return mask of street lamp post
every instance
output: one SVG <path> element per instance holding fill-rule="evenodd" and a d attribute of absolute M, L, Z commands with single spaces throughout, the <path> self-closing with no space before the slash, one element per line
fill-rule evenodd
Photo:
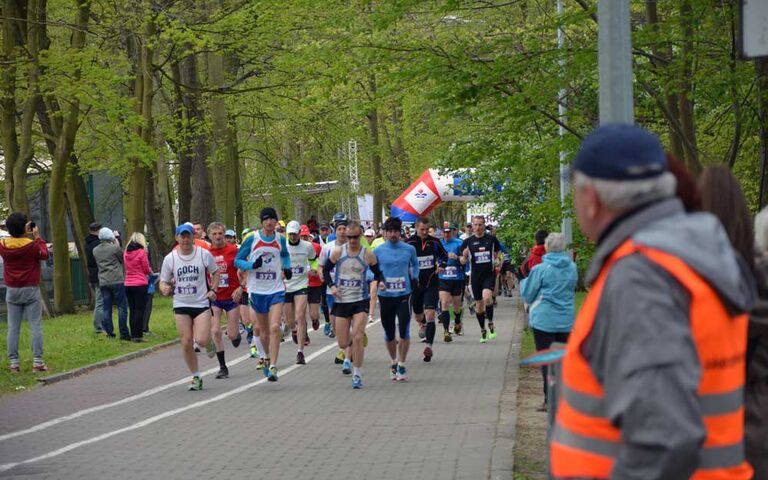
<path fill-rule="evenodd" d="M 598 17 L 599 31 L 598 35 L 599 89 L 599 118 L 601 124 L 610 123 L 634 124 L 633 101 L 633 85 L 630 18 L 630 0 L 600 0 L 598 6 Z"/>

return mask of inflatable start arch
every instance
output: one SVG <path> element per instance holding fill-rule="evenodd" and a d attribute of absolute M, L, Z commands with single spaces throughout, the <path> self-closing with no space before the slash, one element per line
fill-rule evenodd
<path fill-rule="evenodd" d="M 430 169 L 425 172 L 404 191 L 393 203 L 391 207 L 391 217 L 400 217 L 403 222 L 414 223 L 418 217 L 428 214 L 431 210 L 444 201 L 456 201 L 469 202 L 477 199 L 479 195 L 472 187 L 466 185 L 466 177 L 462 176 L 460 171 L 454 175 L 442 176 L 435 169 Z"/>

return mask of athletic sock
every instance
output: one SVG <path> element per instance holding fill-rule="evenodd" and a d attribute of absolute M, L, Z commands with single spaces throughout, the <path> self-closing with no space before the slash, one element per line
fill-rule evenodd
<path fill-rule="evenodd" d="M 477 312 L 476 314 L 478 322 L 481 328 L 481 330 L 485 330 L 485 318 L 486 316 L 484 312 L 482 313 Z"/>
<path fill-rule="evenodd" d="M 454 324 L 461 324 L 461 319 L 462 311 L 460 310 L 459 312 L 454 314 Z"/>
<path fill-rule="evenodd" d="M 440 323 L 442 324 L 446 332 L 449 330 L 450 322 L 450 316 L 449 312 L 445 311 L 442 311 L 439 316 Z"/>
<path fill-rule="evenodd" d="M 436 326 L 434 320 L 431 320 L 426 322 L 426 342 L 429 346 L 433 344 L 436 331 Z"/>
<path fill-rule="evenodd" d="M 257 348 L 259 352 L 265 352 L 265 350 L 260 338 L 260 336 L 254 336 L 254 341 Z"/>
<path fill-rule="evenodd" d="M 494 314 L 494 309 L 493 305 L 489 305 L 491 306 L 486 306 L 486 315 L 488 319 L 488 320 L 491 324 L 493 322 Z"/>
<path fill-rule="evenodd" d="M 322 305 L 321 308 L 325 321 L 325 323 L 329 323 L 330 321 L 330 316 L 329 309 L 327 305 Z"/>
<path fill-rule="evenodd" d="M 224 351 L 215 352 L 221 368 L 226 368 L 225 357 L 225 353 Z"/>
<path fill-rule="evenodd" d="M 200 377 L 200 372 L 198 371 L 194 371 L 196 372 L 192 372 L 192 376 L 195 377 Z"/>
<path fill-rule="evenodd" d="M 271 364 L 271 362 L 269 367 L 270 369 L 275 368 L 275 364 Z"/>
<path fill-rule="evenodd" d="M 353 367 L 353 375 L 361 376 L 361 367 Z"/>

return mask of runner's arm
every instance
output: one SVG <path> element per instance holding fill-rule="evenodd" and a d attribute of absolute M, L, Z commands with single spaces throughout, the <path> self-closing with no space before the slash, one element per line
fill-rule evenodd
<path fill-rule="evenodd" d="M 245 239 L 238 252 L 234 261 L 234 266 L 241 270 L 250 270 L 258 268 L 261 266 L 261 256 L 254 262 L 249 261 L 248 258 L 252 248 L 253 240 L 255 235 L 252 235 Z"/>

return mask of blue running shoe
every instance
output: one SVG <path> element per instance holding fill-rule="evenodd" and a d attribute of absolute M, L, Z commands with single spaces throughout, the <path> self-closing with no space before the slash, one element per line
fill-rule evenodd
<path fill-rule="evenodd" d="M 278 377 L 277 368 L 273 366 L 268 369 L 269 374 L 268 375 L 268 381 L 272 382 L 276 382 L 278 381 Z"/>
<path fill-rule="evenodd" d="M 348 375 L 352 373 L 351 363 L 349 359 L 345 359 L 343 363 L 342 372 L 343 374 Z"/>
<path fill-rule="evenodd" d="M 324 325 L 323 330 L 324 335 L 329 336 L 330 336 L 331 330 L 331 324 L 328 322 L 327 321 Z"/>
<path fill-rule="evenodd" d="M 359 389 L 363 387 L 363 385 L 362 380 L 360 375 L 354 375 L 352 379 L 352 388 L 355 389 Z"/>
<path fill-rule="evenodd" d="M 263 359 L 262 368 L 262 372 L 264 376 L 268 378 L 270 376 L 269 359 Z"/>
<path fill-rule="evenodd" d="M 251 344 L 252 344 L 253 336 L 253 325 L 249 324 L 245 326 L 246 336 L 246 343 Z"/>
<path fill-rule="evenodd" d="M 404 382 L 408 380 L 406 367 L 402 365 L 398 365 L 398 370 L 396 376 L 396 381 L 400 382 Z"/>

